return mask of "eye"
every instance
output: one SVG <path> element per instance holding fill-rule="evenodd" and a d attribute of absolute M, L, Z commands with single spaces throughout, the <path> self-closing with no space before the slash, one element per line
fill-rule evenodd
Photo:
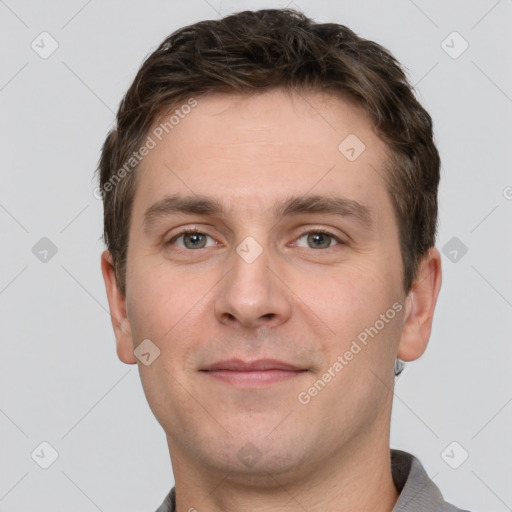
<path fill-rule="evenodd" d="M 200 249 L 208 247 L 215 245 L 215 241 L 210 236 L 203 233 L 196 231 L 190 231 L 184 231 L 175 236 L 168 241 L 166 245 L 171 245 L 176 244 L 178 248 L 185 249 Z M 209 244 L 208 239 L 212 240 Z"/>
<path fill-rule="evenodd" d="M 296 244 L 297 246 L 315 249 L 326 249 L 338 244 L 344 244 L 341 240 L 333 234 L 326 231 L 320 230 L 316 230 L 305 233 L 298 238 Z M 304 239 L 306 241 L 301 243 Z"/>

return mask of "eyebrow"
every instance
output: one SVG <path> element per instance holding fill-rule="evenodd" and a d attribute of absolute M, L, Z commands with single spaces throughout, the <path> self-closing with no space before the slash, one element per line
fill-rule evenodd
<path fill-rule="evenodd" d="M 276 219 L 304 214 L 326 214 L 352 218 L 364 227 L 371 229 L 374 225 L 373 217 L 368 207 L 354 200 L 343 197 L 337 197 L 325 195 L 307 195 L 288 198 L 274 205 L 273 212 Z M 210 197 L 198 195 L 185 196 L 179 195 L 166 196 L 152 205 L 145 211 L 143 221 L 143 228 L 145 232 L 150 231 L 153 225 L 159 221 L 173 214 L 191 214 L 221 217 L 225 216 L 225 211 L 221 202 Z"/>

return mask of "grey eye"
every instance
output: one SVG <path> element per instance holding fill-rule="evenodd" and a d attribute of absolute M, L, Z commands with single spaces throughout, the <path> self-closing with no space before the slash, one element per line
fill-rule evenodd
<path fill-rule="evenodd" d="M 207 235 L 199 233 L 188 233 L 183 235 L 183 242 L 185 247 L 189 249 L 204 248 L 206 244 Z"/>
<path fill-rule="evenodd" d="M 312 231 L 307 233 L 306 233 L 297 239 L 297 245 L 301 247 L 309 248 L 314 249 L 325 249 L 330 247 L 340 242 L 335 236 L 330 234 L 316 231 Z"/>
<path fill-rule="evenodd" d="M 331 245 L 332 237 L 326 234 L 322 233 L 310 233 L 307 238 L 308 244 L 311 248 L 327 248 Z"/>
<path fill-rule="evenodd" d="M 215 240 L 210 236 L 203 233 L 198 232 L 194 231 L 185 231 L 175 236 L 170 240 L 169 239 L 168 245 L 174 245 L 182 249 L 200 249 L 213 246 L 215 245 Z"/>

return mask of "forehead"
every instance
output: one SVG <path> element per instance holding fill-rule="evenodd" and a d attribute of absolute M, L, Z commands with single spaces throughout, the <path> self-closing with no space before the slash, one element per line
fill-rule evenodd
<path fill-rule="evenodd" d="M 335 193 L 370 203 L 385 199 L 384 167 L 387 160 L 387 148 L 376 134 L 366 113 L 340 97 L 330 93 L 303 92 L 276 89 L 252 95 L 216 93 L 196 98 L 197 104 L 192 108 L 176 108 L 156 123 L 149 133 L 155 145 L 141 163 L 138 173 L 134 209 L 142 208 L 159 199 L 165 194 L 182 194 L 214 195 L 228 206 L 250 208 L 261 213 L 264 203 L 290 195 L 303 195 L 311 191 L 317 194 Z"/>

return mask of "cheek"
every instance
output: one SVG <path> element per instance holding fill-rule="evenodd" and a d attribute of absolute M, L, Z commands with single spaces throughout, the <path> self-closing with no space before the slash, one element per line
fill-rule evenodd
<path fill-rule="evenodd" d="M 163 264 L 142 275 L 134 276 L 130 302 L 132 314 L 130 318 L 134 348 L 144 339 L 152 340 L 161 352 L 154 372 L 148 371 L 153 365 L 146 367 L 140 366 L 142 382 L 147 394 L 156 394 L 155 399 L 166 394 L 165 389 L 170 386 L 168 392 L 177 398 L 181 396 L 179 386 L 175 389 L 174 375 L 180 382 L 190 372 L 194 371 L 198 363 L 198 354 L 203 354 L 209 345 L 203 342 L 212 334 L 206 326 L 211 326 L 213 317 L 212 292 L 218 279 L 169 271 Z"/>
<path fill-rule="evenodd" d="M 128 306 L 134 348 L 144 339 L 150 339 L 160 349 L 160 355 L 151 365 L 145 366 L 138 362 L 142 386 L 150 408 L 159 422 L 169 428 L 169 421 L 173 424 L 172 429 L 176 431 L 185 431 L 193 426 L 187 424 L 187 417 L 194 418 L 194 402 L 181 383 L 186 380 L 185 374 L 191 369 L 194 354 L 198 349 L 197 328 L 201 325 L 200 318 L 206 315 L 205 305 L 200 299 L 210 287 L 201 290 L 190 283 L 184 285 L 185 278 L 165 272 L 160 267 L 148 269 L 142 274 L 133 273 Z"/>
<path fill-rule="evenodd" d="M 361 364 L 372 365 L 371 360 L 378 361 L 382 356 L 387 361 L 399 336 L 401 315 L 396 309 L 401 309 L 401 297 L 392 281 L 390 274 L 375 270 L 374 266 L 358 264 L 328 274 L 306 279 L 296 276 L 294 289 L 300 290 L 298 307 L 303 318 L 308 318 L 312 321 L 320 318 L 318 336 L 322 351 L 326 356 L 325 363 L 336 361 L 337 356 L 345 353 L 351 346 L 354 341 L 362 340 L 366 345 L 360 342 L 361 349 L 358 353 L 357 358 Z M 381 315 L 385 315 L 385 320 L 381 320 Z"/>
<path fill-rule="evenodd" d="M 181 321 L 193 311 L 194 305 L 198 303 L 208 290 L 208 284 L 202 280 L 170 272 L 165 268 L 165 264 L 151 266 L 141 266 L 131 274 L 131 282 L 128 288 L 129 296 L 128 310 L 133 333 L 134 328 L 138 334 L 151 339 L 162 340 L 179 324 L 182 329 Z M 143 274 L 140 269 L 144 269 Z"/>
<path fill-rule="evenodd" d="M 370 319 L 385 306 L 384 310 L 391 306 L 394 287 L 388 275 L 375 269 L 373 265 L 361 263 L 353 263 L 349 266 L 343 267 L 324 273 L 312 276 L 296 275 L 294 290 L 298 290 L 297 296 L 321 317 L 336 323 L 346 323 L 347 318 L 356 319 Z"/>

